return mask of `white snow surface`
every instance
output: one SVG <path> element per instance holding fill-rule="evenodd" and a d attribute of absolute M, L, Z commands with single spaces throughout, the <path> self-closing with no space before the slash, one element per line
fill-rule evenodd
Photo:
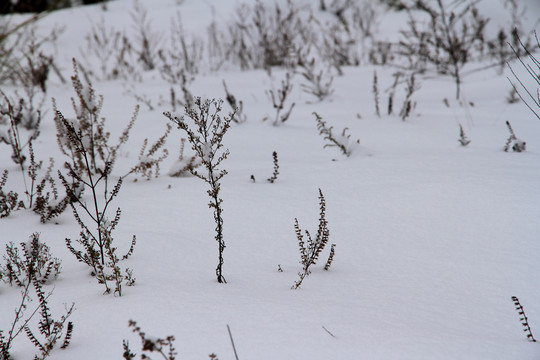
<path fill-rule="evenodd" d="M 120 266 L 134 269 L 135 287 L 123 286 L 124 296 L 102 295 L 104 289 L 65 247 L 64 238 L 76 239 L 80 230 L 69 208 L 53 223 L 43 224 L 31 210 L 20 210 L 0 221 L 0 250 L 9 242 L 22 243 L 35 231 L 62 262 L 62 273 L 45 289 L 54 291 L 48 302 L 54 315 L 60 316 L 73 301 L 76 309 L 70 319 L 75 325 L 71 344 L 66 350 L 54 349 L 51 360 L 121 359 L 123 338 L 128 340 L 133 351 L 141 354 L 140 340 L 127 326 L 133 318 L 150 337 L 174 336 L 179 359 L 206 359 L 213 352 L 222 360 L 235 359 L 226 325 L 230 326 L 239 359 L 413 359 L 418 360 L 491 359 L 540 359 L 540 344 L 527 341 L 510 297 L 517 296 L 524 307 L 534 334 L 540 336 L 540 123 L 522 103 L 508 104 L 505 99 L 511 87 L 506 76 L 490 69 L 466 76 L 462 91 L 465 100 L 475 105 L 463 106 L 454 100 L 455 88 L 451 78 L 418 78 L 422 88 L 415 93 L 416 111 L 404 122 L 397 115 L 377 117 L 371 92 L 373 71 L 377 70 L 384 105 L 395 68 L 367 66 L 344 68 L 344 76 L 335 77 L 333 98 L 314 105 L 300 89 L 300 76 L 296 76 L 292 100 L 297 104 L 288 121 L 279 127 L 261 120 L 274 112 L 265 92 L 273 83 L 264 70 L 242 71 L 234 69 L 198 74 L 189 89 L 202 98 L 225 98 L 222 80 L 243 104 L 248 122 L 232 125 L 223 140 L 231 155 L 219 166 L 229 172 L 221 181 L 225 248 L 223 272 L 228 284 L 218 284 L 215 275 L 218 251 L 206 183 L 195 177 L 170 178 L 165 171 L 174 165 L 182 131 L 174 128 L 166 144 L 170 154 L 158 179 L 125 180 L 111 211 L 120 205 L 123 215 L 113 235 L 120 254 L 128 250 L 133 233 L 138 237 L 134 255 Z M 58 11 L 41 20 L 42 27 L 66 26 L 57 44 L 57 57 L 65 76 L 71 73 L 71 57 L 78 58 L 91 24 L 102 16 L 109 26 L 130 29 L 130 0 L 109 1 L 107 12 L 97 5 Z M 181 12 L 184 28 L 195 34 L 204 32 L 210 20 L 227 21 L 240 2 L 216 0 L 185 0 L 180 6 L 173 0 L 142 1 L 155 27 L 167 32 L 170 18 Z M 326 198 L 330 243 L 336 243 L 335 259 L 329 271 L 322 270 L 330 245 L 299 290 L 291 290 L 301 268 L 294 218 L 314 235 L 318 225 L 318 188 Z M 144 138 L 158 139 L 168 120 L 161 112 L 172 110 L 162 105 L 150 111 L 143 106 L 126 145 L 121 148 L 113 176 L 125 174 L 136 162 Z M 115 140 L 132 116 L 135 100 L 123 93 L 122 81 L 92 82 L 97 94 L 104 94 L 103 114 Z M 325 143 L 317 131 L 314 110 L 337 132 L 348 126 L 352 138 L 361 140 L 351 157 L 344 157 L 336 147 L 322 149 Z M 40 135 L 34 146 L 39 160 L 54 156 L 58 168 L 64 160 L 56 143 L 52 109 L 48 104 Z M 0 283 L 0 329 L 8 329 L 20 299 L 20 290 Z M 68 119 L 74 115 L 70 100 L 76 93 L 52 74 L 48 92 Z M 161 93 L 167 99 L 169 87 L 156 72 L 146 73 L 138 89 L 156 101 Z M 11 160 L 9 147 L 1 143 L 0 167 L 11 171 L 6 188 L 24 192 L 20 170 Z M 12 346 L 13 359 L 31 359 L 37 351 L 23 333 Z M 528 147 L 524 153 L 503 152 L 508 134 L 506 120 Z M 272 185 L 265 180 L 273 173 L 272 151 L 279 153 L 279 177 Z M 465 148 L 458 144 L 460 123 L 472 143 Z M 382 36 L 394 37 L 395 26 L 381 26 Z M 396 113 L 404 96 L 404 88 L 397 88 Z M 273 69 L 273 78 L 282 79 L 285 70 Z M 404 14 L 384 14 L 383 20 Z"/>

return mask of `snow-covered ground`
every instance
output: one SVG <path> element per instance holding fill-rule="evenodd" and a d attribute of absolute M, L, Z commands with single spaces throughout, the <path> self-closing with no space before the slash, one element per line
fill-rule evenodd
<path fill-rule="evenodd" d="M 377 70 L 381 92 L 392 85 L 394 68 L 366 65 L 343 68 L 344 74 L 335 78 L 332 98 L 316 104 L 300 87 L 301 75 L 295 75 L 291 100 L 297 103 L 288 121 L 278 127 L 262 119 L 275 113 L 265 92 L 286 76 L 283 69 L 273 69 L 271 78 L 264 70 L 225 69 L 218 72 L 203 70 L 188 87 L 193 94 L 205 98 L 225 98 L 222 82 L 244 103 L 247 122 L 232 125 L 223 140 L 231 155 L 221 164 L 229 173 L 222 180 L 225 252 L 223 269 L 227 284 L 216 282 L 217 249 L 212 212 L 208 207 L 207 184 L 193 176 L 173 178 L 166 175 L 177 157 L 182 131 L 174 128 L 166 144 L 170 154 L 161 167 L 161 177 L 151 180 L 125 181 L 114 205 L 122 208 L 122 217 L 113 238 L 121 253 L 128 249 L 133 233 L 138 237 L 134 255 L 120 266 L 134 269 L 135 287 L 124 287 L 123 297 L 102 294 L 104 289 L 65 247 L 64 238 L 76 239 L 80 230 L 69 209 L 53 222 L 43 225 L 31 210 L 20 210 L 0 221 L 0 249 L 9 242 L 19 244 L 36 231 L 63 265 L 59 277 L 44 289 L 54 291 L 48 301 L 54 315 L 63 313 L 65 304 L 75 303 L 73 339 L 68 349 L 52 351 L 51 359 L 122 359 L 122 340 L 127 338 L 133 351 L 140 354 L 140 340 L 128 329 L 128 320 L 135 319 L 148 335 L 159 337 L 174 335 L 179 359 L 206 359 L 213 352 L 222 360 L 235 358 L 226 325 L 230 325 L 239 359 L 539 359 L 540 346 L 527 341 L 510 297 L 517 296 L 524 306 L 533 332 L 540 327 L 540 222 L 540 123 L 522 103 L 507 104 L 509 71 L 484 70 L 465 77 L 462 91 L 467 107 L 455 101 L 455 87 L 451 78 L 417 78 L 421 87 L 413 96 L 417 108 L 405 122 L 398 115 L 376 117 L 372 91 L 373 70 Z M 40 21 L 46 29 L 56 24 L 66 28 L 56 43 L 56 57 L 65 77 L 71 74 L 71 57 L 81 58 L 85 35 L 101 16 L 110 27 L 130 29 L 131 0 L 110 1 L 106 12 L 99 5 L 56 11 Z M 168 105 L 158 105 L 159 96 L 167 98 L 169 87 L 155 70 L 130 86 L 154 100 L 154 111 L 143 105 L 127 144 L 122 148 L 113 175 L 120 176 L 136 163 L 144 137 L 155 140 L 166 129 Z M 210 21 L 228 21 L 236 8 L 237 1 L 154 0 L 142 1 L 155 27 L 167 32 L 170 18 L 180 12 L 185 30 L 203 36 Z M 324 271 L 321 259 L 299 290 L 291 290 L 301 268 L 293 220 L 297 217 L 301 228 L 316 233 L 319 213 L 318 188 L 326 198 L 330 243 L 336 243 L 336 255 L 329 271 Z M 124 81 L 93 81 L 97 93 L 104 95 L 103 115 L 115 139 L 130 119 L 137 100 L 126 94 Z M 312 113 L 316 112 L 338 132 L 347 126 L 352 139 L 361 141 L 350 157 L 343 156 L 336 148 L 325 148 Z M 57 169 L 65 159 L 58 150 L 52 107 L 47 99 L 41 134 L 34 145 L 39 159 L 55 156 Z M 8 329 L 21 296 L 18 288 L 0 284 L 0 329 Z M 72 88 L 51 74 L 47 98 L 54 97 L 60 110 L 68 117 L 74 116 L 69 98 L 76 96 Z M 0 167 L 11 171 L 6 188 L 23 192 L 22 175 L 10 158 L 10 148 L 2 144 Z M 505 121 L 510 121 L 517 136 L 527 142 L 527 152 L 517 153 L 502 151 L 509 134 Z M 37 351 L 23 333 L 16 340 L 11 351 L 14 359 L 30 359 Z M 380 38 L 395 38 L 397 13 L 381 13 Z M 274 184 L 266 181 L 273 171 L 272 152 L 278 153 L 280 174 Z M 460 123 L 471 142 L 466 148 L 458 143 Z M 405 93 L 401 85 L 396 91 L 397 111 Z M 529 18 L 535 18 L 536 2 L 529 2 Z M 387 93 L 382 93 L 380 106 L 385 107 Z M 14 87 L 2 85 L 9 92 Z"/>

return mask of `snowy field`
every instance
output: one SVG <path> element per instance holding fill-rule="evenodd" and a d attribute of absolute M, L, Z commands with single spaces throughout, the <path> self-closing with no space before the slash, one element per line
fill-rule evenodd
<path fill-rule="evenodd" d="M 221 181 L 225 249 L 223 271 L 227 284 L 217 283 L 215 273 L 218 251 L 206 183 L 193 176 L 171 177 L 166 173 L 175 165 L 184 132 L 174 127 L 165 145 L 170 155 L 160 164 L 161 175 L 148 181 L 135 175 L 126 178 L 111 208 L 121 207 L 122 216 L 113 236 L 119 253 L 126 253 L 133 234 L 138 238 L 133 256 L 119 265 L 134 270 L 135 286 L 124 286 L 122 296 L 103 295 L 104 288 L 90 274 L 89 267 L 77 261 L 65 245 L 64 238 L 76 239 L 80 230 L 70 208 L 46 225 L 30 210 L 18 210 L 0 221 L 0 248 L 3 255 L 5 244 L 25 242 L 36 231 L 63 265 L 59 277 L 44 286 L 52 313 L 59 317 L 71 303 L 75 303 L 73 336 L 69 348 L 52 350 L 50 359 L 122 359 L 122 340 L 127 339 L 133 352 L 141 354 L 140 340 L 127 325 L 134 319 L 148 335 L 163 338 L 174 334 L 177 359 L 208 359 L 211 353 L 224 360 L 236 358 L 226 326 L 230 327 L 239 359 L 438 359 L 540 359 L 540 345 L 527 341 L 511 298 L 516 295 L 525 309 L 533 334 L 540 336 L 540 122 L 522 102 L 508 104 L 511 72 L 493 67 L 464 76 L 460 101 L 455 100 L 454 79 L 429 73 L 415 77 L 420 88 L 411 96 L 416 106 L 405 122 L 398 114 L 405 95 L 404 83 L 396 87 L 394 115 L 387 115 L 386 106 L 396 67 L 373 65 L 363 58 L 360 66 L 342 66 L 343 76 L 334 71 L 333 94 L 319 103 L 301 89 L 302 75 L 292 77 L 293 89 L 287 103 L 296 102 L 287 122 L 273 127 L 275 111 L 265 91 L 279 86 L 287 71 L 283 68 L 243 70 L 232 64 L 213 71 L 204 62 L 188 86 L 194 96 L 225 99 L 224 79 L 230 92 L 244 102 L 245 123 L 233 123 L 222 141 L 231 154 L 220 166 L 229 172 Z M 55 170 L 69 159 L 58 150 L 51 97 L 67 118 L 75 117 L 70 98 L 77 97 L 70 82 L 73 56 L 87 67 L 98 60 L 84 55 L 85 37 L 99 21 L 117 29 L 132 31 L 132 0 L 109 1 L 106 11 L 99 5 L 55 11 L 37 22 L 40 28 L 64 27 L 51 49 L 66 84 L 54 73 L 50 73 L 41 130 L 34 146 L 37 159 L 55 158 Z M 91 79 L 96 92 L 104 96 L 102 115 L 114 142 L 129 121 L 137 102 L 142 106 L 128 141 L 120 150 L 112 176 L 112 184 L 136 163 L 145 137 L 152 143 L 166 130 L 169 88 L 157 69 L 141 72 L 141 80 Z M 185 32 L 205 38 L 209 23 L 226 24 L 235 14 L 239 1 L 207 0 L 151 0 L 141 2 L 154 29 L 166 37 L 171 19 L 180 14 Z M 324 193 L 330 239 L 320 259 L 298 290 L 291 289 L 302 269 L 293 219 L 297 218 L 301 228 L 316 233 L 319 215 L 318 188 Z M 339 133 L 347 127 L 352 140 L 360 139 L 348 158 L 335 147 L 324 147 L 326 141 L 318 134 L 314 111 Z M 396 40 L 407 19 L 404 12 L 391 11 L 377 3 L 378 25 L 374 36 L 382 40 Z M 21 298 L 20 288 L 0 283 L 0 329 L 8 331 Z M 10 170 L 5 190 L 16 190 L 24 197 L 21 168 L 11 161 L 11 147 L 0 143 L 0 168 Z M 13 359 L 30 359 L 39 352 L 22 332 L 10 348 Z M 487 34 L 494 38 L 497 23 L 505 24 L 507 14 L 485 5 L 503 1 L 485 0 L 481 5 L 491 17 Z M 506 120 L 527 146 L 526 152 L 502 151 L 509 134 Z M 533 31 L 540 7 L 530 0 L 524 30 Z M 376 116 L 373 90 L 373 71 L 377 71 L 382 115 Z M 279 176 L 274 183 L 265 181 L 273 172 L 272 151 L 279 155 Z M 331 243 L 336 243 L 334 260 L 328 272 L 323 269 Z M 333 17 L 318 10 L 318 2 L 312 1 L 313 14 L 323 22 Z M 128 90 L 151 99 L 152 109 L 128 94 Z M 460 124 L 471 143 L 464 148 L 458 141 Z M 18 87 L 2 83 L 2 90 L 10 94 Z M 28 317 L 38 303 L 34 298 L 24 315 Z M 518 62 L 512 67 L 527 79 Z M 91 201 L 90 192 L 84 192 L 84 201 Z M 194 154 L 185 144 L 185 156 Z M 223 104 L 223 116 L 231 110 Z"/>

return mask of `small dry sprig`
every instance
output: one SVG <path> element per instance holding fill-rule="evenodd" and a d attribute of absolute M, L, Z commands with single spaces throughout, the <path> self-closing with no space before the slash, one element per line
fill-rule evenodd
<path fill-rule="evenodd" d="M 459 124 L 460 132 L 460 136 L 458 140 L 458 141 L 461 145 L 461 146 L 465 147 L 470 144 L 471 140 L 468 139 L 461 124 Z"/>
<path fill-rule="evenodd" d="M 331 248 L 330 251 L 329 256 L 325 265 L 324 270 L 328 271 L 333 261 L 335 253 L 335 248 L 336 244 L 332 243 L 334 244 L 331 244 Z"/>
<path fill-rule="evenodd" d="M 520 321 L 523 327 L 523 330 L 526 334 L 528 340 L 532 342 L 536 342 L 536 340 L 533 335 L 531 331 L 530 325 L 529 325 L 527 316 L 525 314 L 524 309 L 520 302 L 518 298 L 514 296 L 512 296 L 512 300 L 514 303 L 516 311 L 518 311 Z"/>
<path fill-rule="evenodd" d="M 273 123 L 276 126 L 287 121 L 295 105 L 294 101 L 287 111 L 282 114 L 281 112 L 285 109 L 285 105 L 287 98 L 291 93 L 293 88 L 291 81 L 292 76 L 290 72 L 287 72 L 285 78 L 281 82 L 281 87 L 275 93 L 273 89 L 266 92 L 272 102 L 273 106 L 276 111 L 276 114 Z M 262 119 L 266 120 L 267 118 Z"/>
<path fill-rule="evenodd" d="M 138 335 L 141 341 L 141 359 L 152 359 L 146 354 L 151 353 L 158 353 L 165 360 L 176 360 L 177 353 L 173 343 L 175 339 L 174 335 L 168 336 L 164 339 L 147 336 L 137 324 L 135 320 L 129 320 L 128 326 L 133 329 L 131 330 Z M 127 360 L 132 360 L 136 358 L 136 354 L 131 351 L 127 340 L 123 340 L 123 350 L 124 348 L 123 358 Z"/>
<path fill-rule="evenodd" d="M 220 150 L 223 146 L 223 138 L 230 126 L 234 113 L 231 114 L 227 117 L 222 117 L 220 113 L 222 109 L 223 100 L 210 100 L 202 101 L 199 96 L 195 102 L 195 107 L 191 108 L 186 107 L 185 111 L 190 120 L 186 120 L 184 116 L 179 117 L 167 112 L 163 113 L 168 119 L 177 124 L 178 128 L 186 132 L 193 149 L 206 169 L 206 173 L 193 169 L 189 169 L 192 174 L 209 184 L 210 188 L 207 192 L 211 199 L 209 207 L 214 210 L 214 218 L 216 225 L 216 234 L 215 239 L 218 244 L 219 254 L 218 265 L 216 269 L 217 282 L 222 283 L 227 283 L 222 273 L 223 259 L 223 253 L 225 246 L 223 235 L 222 200 L 220 196 L 221 185 L 220 180 L 227 174 L 226 170 L 217 168 L 229 155 L 229 150 Z"/>
<path fill-rule="evenodd" d="M 234 115 L 232 120 L 236 123 L 242 123 L 246 121 L 247 120 L 247 116 L 243 113 L 243 101 L 241 100 L 237 101 L 235 96 L 231 93 L 230 93 L 224 80 L 223 79 L 223 83 L 224 89 L 226 93 L 226 99 L 227 103 L 231 106 L 232 111 L 234 111 Z"/>
<path fill-rule="evenodd" d="M 279 168 L 277 152 L 275 151 L 274 150 L 272 154 L 274 167 L 273 173 L 271 177 L 267 179 L 268 182 L 273 183 L 277 180 L 277 177 L 279 173 Z"/>
<path fill-rule="evenodd" d="M 151 180 L 152 177 L 159 178 L 160 170 L 160 164 L 168 155 L 168 150 L 164 146 L 172 128 L 171 124 L 166 124 L 166 129 L 163 135 L 146 151 L 148 144 L 148 138 L 145 138 L 139 154 L 138 163 L 125 175 L 121 178 L 125 178 L 131 174 L 138 174 L 147 180 Z M 161 149 L 162 151 L 160 156 L 155 157 L 156 153 Z"/>
<path fill-rule="evenodd" d="M 387 108 L 387 112 L 388 116 L 393 114 L 394 104 L 394 98 L 397 86 L 399 84 L 399 80 L 402 74 L 401 72 L 398 72 L 393 74 L 394 78 L 394 81 L 392 86 L 389 91 L 388 103 Z"/>
<path fill-rule="evenodd" d="M 377 73 L 378 72 L 374 71 L 372 91 L 374 96 L 375 108 L 376 115 L 380 118 L 381 117 L 380 110 L 379 101 L 380 103 L 379 89 Z M 389 109 L 391 109 L 390 106 L 389 104 Z"/>
<path fill-rule="evenodd" d="M 307 238 L 307 245 L 304 241 L 304 236 L 296 218 L 294 225 L 296 236 L 298 241 L 300 254 L 301 258 L 300 262 L 304 268 L 298 273 L 300 279 L 293 284 L 292 289 L 298 289 L 305 278 L 311 273 L 310 266 L 315 265 L 320 255 L 328 241 L 330 232 L 327 226 L 328 224 L 326 218 L 326 205 L 324 196 L 320 188 L 319 191 L 320 212 L 319 221 L 319 227 L 315 238 L 314 240 L 308 230 L 304 231 Z M 325 270 L 329 268 L 334 256 L 333 250 L 335 246 L 333 243 L 330 254 L 325 266 Z"/>
<path fill-rule="evenodd" d="M 515 152 L 524 152 L 526 149 L 526 142 L 516 137 L 515 133 L 509 122 L 510 121 L 506 121 L 506 124 L 510 133 L 510 134 L 509 138 L 508 138 L 503 151 L 507 152 L 511 149 Z"/>
<path fill-rule="evenodd" d="M 323 139 L 329 142 L 323 146 L 323 148 L 330 147 L 338 147 L 341 152 L 348 157 L 351 155 L 356 145 L 360 143 L 359 139 L 356 140 L 356 142 L 351 142 L 351 135 L 347 133 L 348 128 L 343 129 L 340 135 L 336 135 L 332 133 L 333 126 L 328 127 L 326 123 L 318 113 L 313 112 L 317 123 L 317 129 L 319 130 L 319 134 L 323 136 Z"/>
<path fill-rule="evenodd" d="M 412 97 L 415 92 L 420 89 L 420 85 L 416 81 L 416 77 L 414 72 L 412 72 L 406 81 L 406 95 L 399 115 L 404 122 L 412 113 L 416 106 L 416 102 L 412 102 Z"/>

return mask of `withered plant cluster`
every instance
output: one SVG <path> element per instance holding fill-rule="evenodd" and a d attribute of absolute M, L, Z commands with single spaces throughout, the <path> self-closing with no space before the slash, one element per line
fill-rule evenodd
<path fill-rule="evenodd" d="M 52 257 L 48 247 L 39 241 L 39 234 L 35 233 L 31 236 L 29 241 L 21 243 L 19 248 L 10 243 L 6 246 L 5 265 L 0 267 L 0 279 L 7 283 L 21 288 L 21 299 L 19 305 L 15 308 L 14 317 L 6 330 L 0 330 L 0 360 L 8 360 L 12 358 L 10 353 L 16 337 L 24 332 L 30 341 L 38 351 L 33 359 L 44 359 L 49 357 L 57 344 L 61 343 L 60 348 L 65 349 L 70 343 L 74 327 L 72 322 L 68 320 L 74 309 L 73 303 L 61 317 L 53 317 L 48 302 L 52 292 L 46 293 L 44 286 L 47 282 L 52 281 L 60 271 L 60 263 L 58 259 Z M 30 308 L 31 301 L 37 298 L 38 304 L 34 310 Z M 39 321 L 34 321 L 35 314 L 39 314 Z M 2 322 L 1 326 L 8 325 Z"/>

